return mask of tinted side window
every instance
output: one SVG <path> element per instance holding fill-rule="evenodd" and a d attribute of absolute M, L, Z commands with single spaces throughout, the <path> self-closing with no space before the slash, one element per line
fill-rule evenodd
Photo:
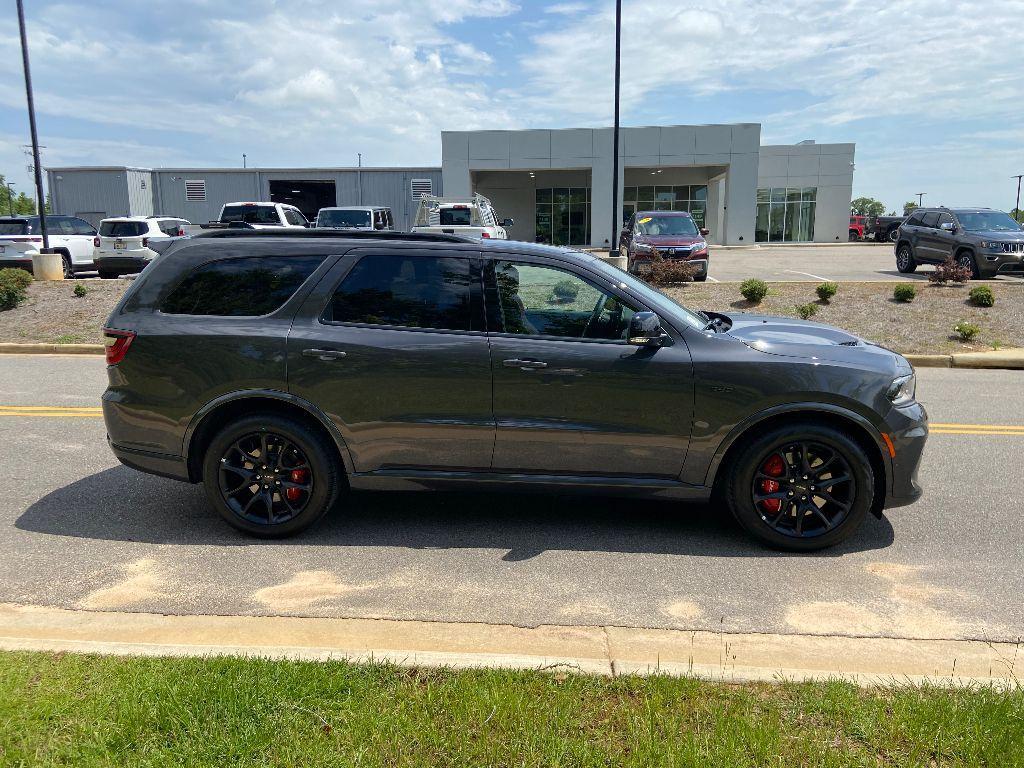
<path fill-rule="evenodd" d="M 71 235 L 76 234 L 74 226 L 71 219 L 67 217 L 54 217 L 53 232 L 60 235 Z"/>
<path fill-rule="evenodd" d="M 71 220 L 74 230 L 74 234 L 83 235 L 96 236 L 96 230 L 85 220 L 78 218 L 72 218 Z"/>
<path fill-rule="evenodd" d="M 472 286 L 469 258 L 386 255 L 368 255 L 359 260 L 338 286 L 325 313 L 325 321 L 346 322 L 405 327 L 473 331 Z"/>
<path fill-rule="evenodd" d="M 579 276 L 567 271 L 543 265 L 500 261 L 494 264 L 498 312 L 491 312 L 492 330 L 506 333 L 609 340 L 625 339 L 635 309 Z"/>
<path fill-rule="evenodd" d="M 937 224 L 940 226 L 943 224 L 952 224 L 954 223 L 952 215 L 948 213 L 943 213 L 939 216 Z"/>
<path fill-rule="evenodd" d="M 216 261 L 200 266 L 183 280 L 164 301 L 161 311 L 167 314 L 230 316 L 259 316 L 268 314 L 281 307 L 324 260 L 325 256 L 296 256 L 292 257 L 249 257 Z"/>
<path fill-rule="evenodd" d="M 284 212 L 286 220 L 289 224 L 305 226 L 307 221 L 299 212 L 289 209 L 284 209 Z"/>
<path fill-rule="evenodd" d="M 931 211 L 924 214 L 923 219 L 920 225 L 921 226 L 933 228 L 937 227 L 938 219 L 939 215 L 938 212 Z"/>
<path fill-rule="evenodd" d="M 158 222 L 158 224 L 161 231 L 171 237 L 177 237 L 182 230 L 182 222 L 175 220 L 165 220 Z"/>

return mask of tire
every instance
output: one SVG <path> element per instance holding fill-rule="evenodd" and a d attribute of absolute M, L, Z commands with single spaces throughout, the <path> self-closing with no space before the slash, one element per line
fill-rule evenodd
<path fill-rule="evenodd" d="M 849 230 L 848 241 L 853 242 L 859 241 L 860 238 L 855 230 Z"/>
<path fill-rule="evenodd" d="M 693 277 L 694 282 L 706 282 L 708 276 L 707 273 L 697 275 Z"/>
<path fill-rule="evenodd" d="M 769 546 L 780 550 L 804 552 L 822 549 L 843 541 L 858 529 L 874 503 L 875 480 L 871 462 L 860 446 L 843 433 L 830 427 L 801 422 L 779 427 L 753 439 L 731 463 L 725 482 L 725 500 L 734 517 L 747 532 Z M 774 487 L 759 485 L 769 478 L 765 471 L 777 469 L 770 464 L 774 461 L 783 468 Z M 800 453 L 806 453 L 811 463 L 811 471 L 801 467 Z M 845 475 L 850 479 L 826 487 L 822 482 Z M 775 493 L 782 498 L 755 500 L 755 494 Z M 815 488 L 815 470 L 825 476 Z M 827 500 L 811 492 L 812 487 L 831 498 Z M 765 508 L 769 504 L 779 503 L 779 508 Z M 814 514 L 811 505 L 818 509 L 821 514 Z M 840 457 L 841 461 L 832 460 L 829 455 Z M 824 522 L 832 518 L 831 527 Z"/>
<path fill-rule="evenodd" d="M 115 279 L 119 277 L 119 273 L 115 272 L 107 271 L 103 270 L 99 270 L 98 274 L 100 278 L 105 279 Z"/>
<path fill-rule="evenodd" d="M 66 279 L 72 279 L 74 276 L 74 271 L 70 256 L 66 253 L 62 253 L 62 259 L 63 277 Z"/>
<path fill-rule="evenodd" d="M 300 421 L 278 415 L 253 415 L 228 424 L 210 441 L 203 459 L 203 482 L 209 502 L 227 522 L 238 530 L 260 538 L 280 538 L 297 534 L 320 520 L 336 502 L 343 483 L 337 452 L 325 439 Z M 284 497 L 282 484 L 298 489 L 301 482 L 306 490 L 296 490 L 295 506 Z M 262 455 L 270 456 L 266 474 L 259 460 Z M 295 475 L 304 468 L 308 471 L 308 476 Z M 229 492 L 240 481 L 242 485 Z M 263 454 L 262 445 L 269 446 Z"/>
<path fill-rule="evenodd" d="M 892 242 L 896 242 L 898 238 L 899 234 L 899 227 L 893 227 L 889 232 L 886 239 Z"/>
<path fill-rule="evenodd" d="M 957 265 L 970 269 L 970 279 L 973 280 L 980 279 L 980 274 L 975 260 L 972 254 L 968 251 L 962 251 L 956 255 Z"/>
<path fill-rule="evenodd" d="M 909 243 L 901 243 L 896 250 L 896 265 L 899 272 L 907 274 L 915 272 L 918 265 L 913 255 L 913 251 Z"/>

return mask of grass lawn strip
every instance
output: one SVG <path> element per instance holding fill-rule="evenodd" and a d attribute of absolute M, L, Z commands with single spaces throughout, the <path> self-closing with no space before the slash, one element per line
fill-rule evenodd
<path fill-rule="evenodd" d="M 726 684 L 660 676 L 605 678 L 570 674 L 490 670 L 407 669 L 392 666 L 229 658 L 140 658 L 11 652 L 0 654 L 0 765 L 65 766 L 393 766 L 745 766 L 749 765 L 896 766 L 1012 766 L 1024 762 L 1024 690 L 956 689 L 904 686 L 864 689 L 845 683 Z"/>

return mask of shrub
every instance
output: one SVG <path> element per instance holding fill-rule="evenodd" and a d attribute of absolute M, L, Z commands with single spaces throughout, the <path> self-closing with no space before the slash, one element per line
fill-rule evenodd
<path fill-rule="evenodd" d="M 818 310 L 818 305 L 811 303 L 796 306 L 796 310 L 802 319 L 807 320 L 816 314 Z"/>
<path fill-rule="evenodd" d="M 73 289 L 74 296 L 80 298 L 84 297 L 88 293 L 88 289 L 81 283 L 76 283 Z"/>
<path fill-rule="evenodd" d="M 969 300 L 971 304 L 980 307 L 990 307 L 994 306 L 995 300 L 994 294 L 990 287 L 986 286 L 978 286 L 971 289 L 969 295 Z"/>
<path fill-rule="evenodd" d="M 6 310 L 13 309 L 26 298 L 26 289 L 33 279 L 31 275 L 24 270 L 12 268 L 0 269 L 0 310 Z"/>
<path fill-rule="evenodd" d="M 916 289 L 913 285 L 907 284 L 899 284 L 895 286 L 893 293 L 894 299 L 899 302 L 908 303 L 914 300 L 916 296 Z"/>
<path fill-rule="evenodd" d="M 691 282 L 698 270 L 697 266 L 684 260 L 667 260 L 662 257 L 656 248 L 652 254 L 649 270 L 645 276 L 646 280 L 653 285 L 662 286 L 678 283 Z"/>
<path fill-rule="evenodd" d="M 554 300 L 558 302 L 566 303 L 574 301 L 578 295 L 580 289 L 579 284 L 571 280 L 566 279 L 560 281 L 553 286 L 552 293 Z"/>
<path fill-rule="evenodd" d="M 930 282 L 937 284 L 945 284 L 949 282 L 958 283 L 964 283 L 971 279 L 971 272 L 970 268 L 961 266 L 950 256 L 942 263 L 935 267 L 935 271 L 930 274 L 928 278 Z"/>
<path fill-rule="evenodd" d="M 759 279 L 752 278 L 744 281 L 740 287 L 740 291 L 744 298 L 749 301 L 756 304 L 762 301 L 768 293 L 768 287 L 766 283 Z"/>
<path fill-rule="evenodd" d="M 835 296 L 838 290 L 838 285 L 834 282 L 825 282 L 818 285 L 816 289 L 816 293 L 821 301 L 827 303 L 831 298 Z"/>
<path fill-rule="evenodd" d="M 978 325 L 962 320 L 952 328 L 962 342 L 968 342 L 974 339 L 981 330 Z"/>

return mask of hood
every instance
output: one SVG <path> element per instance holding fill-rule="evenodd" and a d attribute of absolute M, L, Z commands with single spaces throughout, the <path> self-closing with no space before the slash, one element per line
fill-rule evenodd
<path fill-rule="evenodd" d="M 688 246 L 699 242 L 703 242 L 704 238 L 698 234 L 691 235 L 685 234 L 678 234 L 674 235 L 639 235 L 635 238 L 636 242 L 660 246 Z"/>
<path fill-rule="evenodd" d="M 985 240 L 990 240 L 1004 242 L 1019 242 L 1024 241 L 1024 230 L 1019 231 L 1005 230 L 988 230 L 980 231 L 970 230 L 969 234 Z"/>
<path fill-rule="evenodd" d="M 819 323 L 792 318 L 740 313 L 730 315 L 714 314 L 732 324 L 726 334 L 763 353 L 784 356 L 809 358 L 877 367 L 883 370 L 909 369 L 909 365 L 902 356 L 871 342 L 865 340 L 838 328 Z"/>

